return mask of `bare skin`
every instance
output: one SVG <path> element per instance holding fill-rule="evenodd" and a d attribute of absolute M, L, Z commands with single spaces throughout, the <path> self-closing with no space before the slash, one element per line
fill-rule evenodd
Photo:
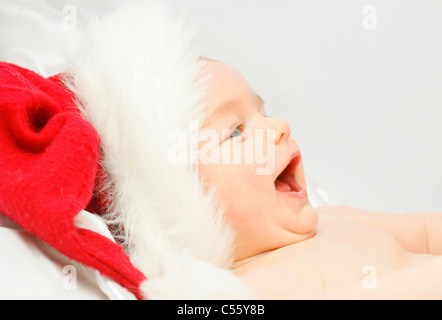
<path fill-rule="evenodd" d="M 312 208 L 308 198 L 300 148 L 291 135 L 290 127 L 284 120 L 268 118 L 265 113 L 263 103 L 241 75 L 230 66 L 214 61 L 207 61 L 206 72 L 211 76 L 209 85 L 207 119 L 204 127 L 218 131 L 221 137 L 215 148 L 244 148 L 246 142 L 259 136 L 254 132 L 272 130 L 274 135 L 261 141 L 265 150 L 272 150 L 274 157 L 274 167 L 272 172 L 266 175 L 256 174 L 259 163 L 199 163 L 200 176 L 206 189 L 214 188 L 219 205 L 224 208 L 225 216 L 236 232 L 233 272 L 242 278 L 262 299 L 351 299 L 355 298 L 372 299 L 442 299 L 442 213 L 400 214 L 378 213 L 360 209 L 338 206 Z M 227 129 L 222 135 L 222 129 Z"/>
<path fill-rule="evenodd" d="M 311 238 L 238 261 L 233 266 L 234 272 L 245 280 L 264 299 L 309 299 L 313 298 L 348 299 L 442 299 L 442 258 L 437 256 L 442 253 L 440 236 L 433 237 L 436 243 L 431 245 L 434 249 L 428 248 L 428 235 L 424 224 L 429 222 L 442 223 L 442 214 L 413 214 L 407 215 L 381 214 L 353 208 L 335 206 L 318 208 L 319 217 L 315 235 Z"/>

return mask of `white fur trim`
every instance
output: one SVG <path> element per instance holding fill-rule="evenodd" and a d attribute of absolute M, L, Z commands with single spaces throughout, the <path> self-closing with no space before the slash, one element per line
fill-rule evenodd
<path fill-rule="evenodd" d="M 176 256 L 171 256 L 163 275 L 143 282 L 140 288 L 142 292 L 146 294 L 147 299 L 208 300 L 231 300 L 256 299 L 258 298 L 252 290 L 244 284 L 232 273 L 227 270 L 213 266 L 201 260 L 195 259 L 189 256 L 181 255 Z"/>
<path fill-rule="evenodd" d="M 138 2 L 123 7 L 90 25 L 80 42 L 80 50 L 76 61 L 69 72 L 72 76 L 68 86 L 76 95 L 79 107 L 86 119 L 91 122 L 100 135 L 104 158 L 103 165 L 110 179 L 107 186 L 113 200 L 113 218 L 123 224 L 125 232 L 124 243 L 133 262 L 149 279 L 145 288 L 154 288 L 152 296 L 168 297 L 157 293 L 162 290 L 155 279 L 174 279 L 178 287 L 170 291 L 171 296 L 178 297 L 187 290 L 190 280 L 197 289 L 198 278 L 202 278 L 209 291 L 193 292 L 189 296 L 202 297 L 206 292 L 210 298 L 217 295 L 212 291 L 225 280 L 224 287 L 229 287 L 235 278 L 220 267 L 228 267 L 231 262 L 232 244 L 232 232 L 222 219 L 222 212 L 216 212 L 213 194 L 204 194 L 197 173 L 188 165 L 173 165 L 168 160 L 168 151 L 172 142 L 167 140 L 170 132 L 175 129 L 186 129 L 192 120 L 202 121 L 203 117 L 205 86 L 204 80 L 196 81 L 204 62 L 200 57 L 200 49 L 195 42 L 195 28 L 186 27 L 183 18 L 175 15 L 170 8 L 160 3 Z M 174 254 L 194 257 L 190 259 L 166 259 Z M 216 274 L 211 285 L 210 276 Z M 179 281 L 187 273 L 188 277 Z M 233 292 L 238 290 L 232 285 Z"/>

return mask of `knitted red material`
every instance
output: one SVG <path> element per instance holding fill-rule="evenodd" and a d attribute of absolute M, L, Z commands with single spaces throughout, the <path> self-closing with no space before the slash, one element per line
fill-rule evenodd
<path fill-rule="evenodd" d="M 120 246 L 103 236 L 89 230 L 77 228 L 74 224 L 74 218 L 81 210 L 86 208 L 92 197 L 98 164 L 99 136 L 93 126 L 83 118 L 75 106 L 73 94 L 63 85 L 59 75 L 48 78 L 44 78 L 29 70 L 8 63 L 0 62 L 0 213 L 40 239 L 48 243 L 61 253 L 101 272 L 132 292 L 138 299 L 143 298 L 138 286 L 146 277 L 132 265 L 129 258 Z"/>

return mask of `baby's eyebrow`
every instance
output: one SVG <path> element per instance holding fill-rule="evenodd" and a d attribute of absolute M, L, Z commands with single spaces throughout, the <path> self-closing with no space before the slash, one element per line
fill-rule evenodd
<path fill-rule="evenodd" d="M 234 98 L 229 100 L 228 100 L 219 105 L 212 114 L 212 116 L 217 114 L 227 112 L 232 110 L 235 111 L 239 105 L 244 102 L 240 99 L 238 98 Z M 257 109 L 260 113 L 265 114 L 264 106 L 264 102 L 262 98 L 257 94 L 255 92 L 255 97 L 257 102 L 256 105 L 257 105 Z"/>
<path fill-rule="evenodd" d="M 226 101 L 219 105 L 216 109 L 212 114 L 211 116 L 212 116 L 216 115 L 220 113 L 220 114 L 231 111 L 235 111 L 240 104 L 242 103 L 240 99 L 239 98 L 235 98 Z"/>
<path fill-rule="evenodd" d="M 232 99 L 226 100 L 226 101 L 217 106 L 213 112 L 206 117 L 205 124 L 206 125 L 211 122 L 211 118 L 212 119 L 219 114 L 223 114 L 229 112 L 235 112 L 238 110 L 238 106 L 244 102 L 239 98 L 234 98 Z M 266 114 L 264 108 L 264 102 L 262 98 L 257 94 L 255 92 L 255 97 L 257 101 L 257 104 L 256 102 L 258 112 L 266 116 Z"/>

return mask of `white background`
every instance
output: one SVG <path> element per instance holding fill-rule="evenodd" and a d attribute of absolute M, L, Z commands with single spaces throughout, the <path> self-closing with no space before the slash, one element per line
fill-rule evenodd
<path fill-rule="evenodd" d="M 205 56 L 226 62 L 239 70 L 265 101 L 267 112 L 272 116 L 288 120 L 295 139 L 301 147 L 310 195 L 314 204 L 344 204 L 372 210 L 396 212 L 442 211 L 442 18 L 442 2 L 438 0 L 386 0 L 380 1 L 330 0 L 169 0 L 178 11 L 184 11 L 190 24 L 196 24 L 199 30 L 199 38 Z M 0 0 L 0 58 L 32 69 L 46 76 L 63 71 L 66 56 L 73 50 L 76 32 L 88 18 L 115 7 L 120 1 L 52 0 Z M 76 28 L 70 30 L 70 25 L 68 5 L 75 9 L 77 20 Z"/>

